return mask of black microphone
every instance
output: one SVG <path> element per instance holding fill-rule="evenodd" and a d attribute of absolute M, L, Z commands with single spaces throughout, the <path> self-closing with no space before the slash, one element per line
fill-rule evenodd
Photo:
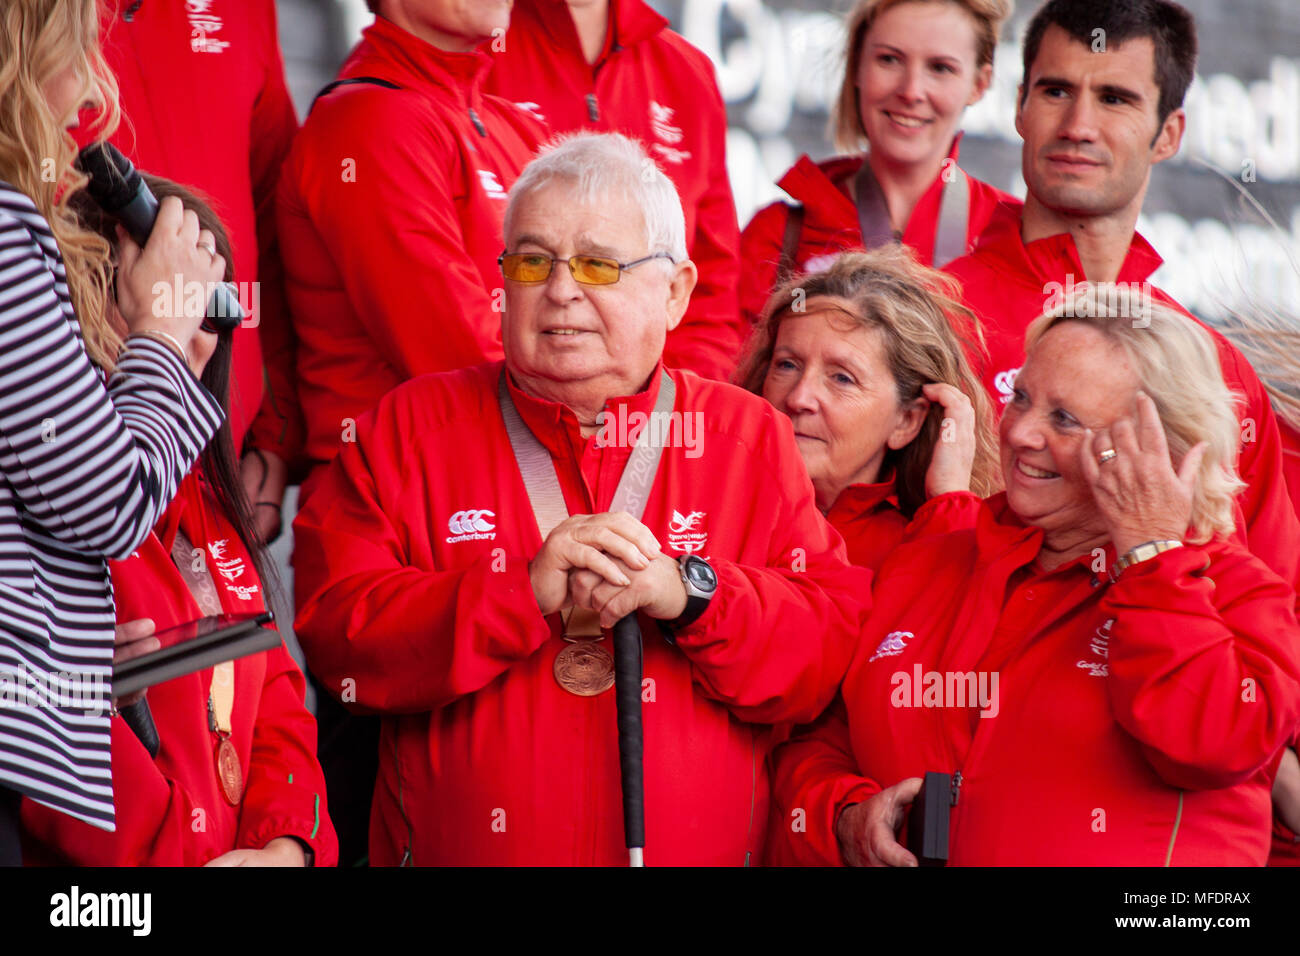
<path fill-rule="evenodd" d="M 119 221 L 128 234 L 142 247 L 146 245 L 155 223 L 159 208 L 159 201 L 129 159 L 110 143 L 103 141 L 91 144 L 80 151 L 76 166 L 91 178 L 86 191 L 101 209 Z M 221 332 L 236 329 L 246 317 L 233 285 L 221 282 L 214 290 L 209 300 L 202 328 L 209 332 Z"/>

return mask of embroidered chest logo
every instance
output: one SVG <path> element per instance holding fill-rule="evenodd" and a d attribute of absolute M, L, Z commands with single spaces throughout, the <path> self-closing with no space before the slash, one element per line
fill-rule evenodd
<path fill-rule="evenodd" d="M 666 163 L 680 164 L 692 157 L 691 153 L 677 147 L 684 141 L 684 134 L 681 128 L 672 123 L 675 112 L 674 108 L 662 105 L 652 100 L 649 104 L 651 129 L 658 142 L 651 144 L 651 149 Z"/>
<path fill-rule="evenodd" d="M 879 644 L 872 656 L 868 659 L 868 663 L 886 657 L 899 656 L 905 649 L 908 641 L 914 638 L 913 632 L 901 631 L 894 631 L 887 635 L 883 641 Z"/>
<path fill-rule="evenodd" d="M 999 395 L 999 401 L 1003 404 L 1008 403 L 1013 396 L 1016 378 L 1020 369 L 1015 368 L 997 373 L 994 383 Z"/>
<path fill-rule="evenodd" d="M 448 529 L 451 533 L 445 540 L 448 544 L 469 540 L 495 540 L 495 524 L 489 520 L 496 517 L 494 511 L 483 509 L 458 511 L 448 519 Z"/>
<path fill-rule="evenodd" d="M 1115 618 L 1110 618 L 1094 631 L 1094 635 L 1089 644 L 1089 652 L 1100 660 L 1079 660 L 1076 666 L 1087 671 L 1091 677 L 1105 677 L 1109 675 L 1108 660 L 1108 650 L 1111 630 L 1115 622 Z"/>
<path fill-rule="evenodd" d="M 213 11 L 215 0 L 187 0 L 185 7 L 191 29 L 190 36 L 190 48 L 192 52 L 219 54 L 223 52 L 231 45 L 229 41 L 213 36 L 223 29 L 224 23 L 220 15 Z"/>
<path fill-rule="evenodd" d="M 476 171 L 482 188 L 489 199 L 507 200 L 507 194 L 497 177 L 496 172 L 481 169 Z"/>
<path fill-rule="evenodd" d="M 240 580 L 248 569 L 243 559 L 237 556 L 227 555 L 228 539 L 218 539 L 207 543 L 207 549 L 215 570 L 214 578 L 220 581 L 227 591 L 233 594 L 241 601 L 252 601 L 254 595 L 260 592 L 260 587 L 256 584 L 239 584 Z"/>
<path fill-rule="evenodd" d="M 701 552 L 707 546 L 708 540 L 707 515 L 702 511 L 692 511 L 685 515 L 674 509 L 668 528 L 667 540 L 670 547 L 687 554 L 695 554 Z"/>

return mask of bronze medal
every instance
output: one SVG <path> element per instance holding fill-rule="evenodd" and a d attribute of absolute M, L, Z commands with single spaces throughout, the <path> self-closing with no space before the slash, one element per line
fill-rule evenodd
<path fill-rule="evenodd" d="M 216 749 L 216 764 L 218 779 L 226 800 L 233 806 L 237 806 L 241 803 L 243 788 L 242 771 L 235 748 L 228 738 L 221 738 Z"/>
<path fill-rule="evenodd" d="M 572 694 L 585 697 L 596 696 L 611 688 L 615 682 L 613 656 L 595 641 L 580 641 L 567 645 L 555 658 L 553 670 L 556 680 L 563 689 Z"/>

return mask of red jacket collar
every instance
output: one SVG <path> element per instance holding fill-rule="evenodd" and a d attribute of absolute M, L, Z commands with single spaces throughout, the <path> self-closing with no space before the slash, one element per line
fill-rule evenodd
<path fill-rule="evenodd" d="M 881 482 L 853 484 L 843 489 L 836 498 L 826 516 L 833 525 L 840 521 L 849 520 L 857 516 L 869 514 L 882 506 L 898 508 L 895 476 L 892 472 Z"/>
<path fill-rule="evenodd" d="M 805 153 L 777 184 L 792 197 L 811 208 L 827 211 L 827 218 L 839 219 L 845 217 L 857 219 L 856 205 L 847 192 L 847 183 L 861 168 L 866 159 L 866 154 L 832 157 L 816 163 Z M 962 135 L 960 130 L 953 141 L 948 156 L 954 163 L 958 162 Z M 942 169 L 927 191 L 942 189 Z"/>
<path fill-rule="evenodd" d="M 1032 278 L 1032 284 L 1041 284 L 1061 280 L 1063 275 L 1074 275 L 1080 284 L 1086 278 L 1073 236 L 1066 232 L 1025 243 L 1021 236 L 1022 217 L 1017 209 L 1013 215 L 1004 203 L 985 230 L 975 253 L 985 258 L 992 270 L 1009 275 Z M 1164 261 L 1143 236 L 1135 231 L 1116 281 L 1142 284 Z"/>
<path fill-rule="evenodd" d="M 1010 570 L 1034 564 L 1042 547 L 1043 533 L 1041 529 L 1026 524 L 1009 508 L 1005 491 L 986 499 L 984 508 L 980 509 L 975 528 L 976 544 L 981 564 L 1007 561 Z M 1080 566 L 1089 573 L 1106 580 L 1105 574 L 1093 571 L 1097 556 L 1090 552 L 1049 572 L 1055 574 Z M 1109 569 L 1118 558 L 1113 543 L 1107 542 L 1104 548 L 1103 567 Z"/>
<path fill-rule="evenodd" d="M 363 31 L 361 42 L 351 55 L 340 72 L 340 77 L 373 76 L 389 80 L 405 88 L 432 89 L 450 93 L 467 106 L 474 107 L 481 102 L 481 82 L 493 63 L 491 57 L 481 49 L 466 53 L 444 51 L 381 17 L 376 17 L 374 23 Z"/>
<path fill-rule="evenodd" d="M 507 382 L 509 391 L 523 421 L 546 449 L 554 456 L 563 458 L 571 456 L 580 457 L 581 451 L 588 439 L 583 439 L 576 415 L 567 406 L 530 395 L 519 388 L 511 375 L 507 375 Z M 617 427 L 619 421 L 628 420 L 634 412 L 641 412 L 648 416 L 653 409 L 659 393 L 663 368 L 662 359 L 655 367 L 644 390 L 632 395 L 607 398 L 603 408 L 604 413 L 610 416 L 611 427 Z M 639 432 L 638 428 L 628 430 L 626 447 L 621 440 L 613 444 L 628 453 Z"/>
<path fill-rule="evenodd" d="M 607 37 L 605 49 L 598 63 L 604 60 L 611 51 L 626 48 L 655 36 L 669 25 L 669 21 L 641 0 L 611 0 L 611 36 Z M 520 0 L 516 4 L 514 19 L 528 18 L 538 24 L 554 45 L 583 60 L 581 48 L 573 21 L 565 0 Z"/>

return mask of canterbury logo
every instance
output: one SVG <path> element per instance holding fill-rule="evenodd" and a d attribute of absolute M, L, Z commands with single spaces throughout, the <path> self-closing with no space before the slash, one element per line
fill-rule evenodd
<path fill-rule="evenodd" d="M 881 658 L 901 655 L 907 646 L 907 642 L 914 638 L 913 632 L 903 631 L 894 631 L 887 635 L 885 639 L 879 644 L 872 656 L 868 659 L 869 663 Z"/>
<path fill-rule="evenodd" d="M 494 512 L 489 510 L 468 510 L 458 512 L 452 515 L 448 522 L 448 529 L 454 535 L 466 535 L 476 533 L 487 533 L 495 530 L 495 525 L 486 519 L 495 517 Z"/>

